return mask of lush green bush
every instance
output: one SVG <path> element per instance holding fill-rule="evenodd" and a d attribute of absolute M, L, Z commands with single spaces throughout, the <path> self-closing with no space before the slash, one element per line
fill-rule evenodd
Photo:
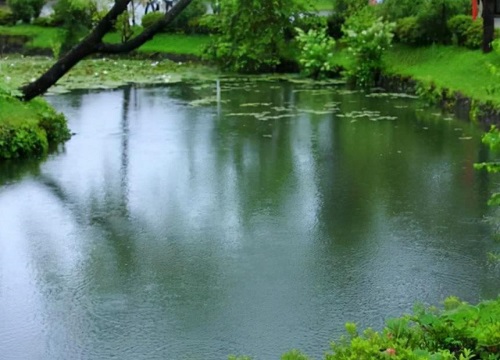
<path fill-rule="evenodd" d="M 164 17 L 164 14 L 160 12 L 151 12 L 147 14 L 146 14 L 142 17 L 141 24 L 143 28 L 145 28 L 149 27 L 154 23 L 158 21 Z"/>
<path fill-rule="evenodd" d="M 483 19 L 477 19 L 473 21 L 466 31 L 465 34 L 465 40 L 464 45 L 469 48 L 473 49 L 477 49 L 481 48 L 483 39 Z"/>
<path fill-rule="evenodd" d="M 401 43 L 415 46 L 416 45 L 422 45 L 424 37 L 424 31 L 421 26 L 416 16 L 410 16 L 401 19 L 397 21 L 395 29 L 395 39 Z"/>
<path fill-rule="evenodd" d="M 21 21 L 29 24 L 32 18 L 38 18 L 45 3 L 45 0 L 8 0 L 7 3 L 12 13 L 14 21 L 22 20 Z"/>
<path fill-rule="evenodd" d="M 328 35 L 335 39 L 339 39 L 343 36 L 342 27 L 344 24 L 346 19 L 352 16 L 359 11 L 364 8 L 368 6 L 368 1 L 364 0 L 333 0 L 333 10 L 327 19 Z"/>
<path fill-rule="evenodd" d="M 466 33 L 468 29 L 472 24 L 473 21 L 471 16 L 469 15 L 460 14 L 455 16 L 448 20 L 447 25 L 452 34 L 455 43 L 460 46 L 464 46 L 466 39 Z"/>
<path fill-rule="evenodd" d="M 93 24 L 93 19 L 94 15 L 97 11 L 97 5 L 95 1 L 91 0 L 58 0 L 54 7 L 54 22 L 63 26 L 66 30 L 64 38 L 54 41 L 59 41 L 61 45 L 60 48 L 60 54 L 63 55 L 68 51 L 86 35 Z"/>
<path fill-rule="evenodd" d="M 470 15 L 470 0 L 385 0 L 377 9 L 379 14 L 389 21 L 397 21 L 400 25 L 403 37 L 397 36 L 402 42 L 415 45 L 422 45 L 434 43 L 449 44 L 452 40 L 452 31 L 448 25 L 450 20 L 457 15 Z M 461 25 L 461 20 L 454 20 L 451 24 L 457 32 Z"/>
<path fill-rule="evenodd" d="M 59 21 L 59 23 L 53 15 L 52 14 L 51 16 L 41 17 L 35 18 L 32 22 L 33 25 L 45 27 L 54 27 L 64 25 Z"/>
<path fill-rule="evenodd" d="M 426 0 L 419 9 L 418 17 L 420 25 L 425 31 L 426 42 L 430 44 L 433 43 L 447 44 L 451 43 L 452 37 L 451 31 L 448 27 L 448 21 L 456 15 L 463 14 L 469 14 L 468 7 L 470 7 L 470 2 L 467 0 Z"/>
<path fill-rule="evenodd" d="M 5 85 L 0 84 L 0 159 L 41 156 L 46 153 L 50 145 L 55 145 L 69 139 L 70 135 L 67 125 L 66 120 L 62 114 L 58 113 L 42 99 L 37 99 L 28 103 L 24 103 L 14 97 L 12 92 L 5 87 Z"/>
<path fill-rule="evenodd" d="M 207 10 L 205 2 L 202 0 L 193 0 L 188 6 L 188 7 L 181 12 L 165 29 L 166 32 L 180 32 L 188 34 L 195 33 L 196 28 L 199 18 L 205 14 Z"/>
<path fill-rule="evenodd" d="M 211 14 L 206 14 L 190 21 L 190 27 L 192 32 L 196 34 L 205 35 L 212 34 L 216 34 L 220 33 L 220 28 L 221 22 L 219 16 Z"/>
<path fill-rule="evenodd" d="M 335 43 L 334 39 L 330 37 L 326 34 L 326 29 L 311 29 L 307 32 L 306 32 L 297 27 L 297 35 L 296 40 L 300 49 L 298 60 L 302 71 L 306 76 L 314 78 L 325 78 L 334 69 L 334 58 L 333 54 Z"/>
<path fill-rule="evenodd" d="M 393 37 L 394 23 L 383 22 L 382 18 L 376 18 L 373 13 L 367 8 L 346 20 L 343 30 L 345 34 L 345 42 L 348 47 L 347 50 L 352 56 L 353 60 L 347 68 L 346 73 L 349 79 L 358 86 L 363 87 L 370 87 L 374 85 L 376 79 L 382 68 L 382 54 L 391 44 Z"/>
<path fill-rule="evenodd" d="M 14 22 L 14 18 L 12 12 L 9 10 L 5 10 L 1 8 L 0 9 L 0 25 L 12 25 Z"/>
<path fill-rule="evenodd" d="M 344 337 L 338 342 L 331 344 L 332 352 L 326 355 L 326 360 L 352 360 L 393 359 L 409 360 L 428 359 L 434 360 L 500 359 L 500 299 L 483 302 L 476 306 L 461 302 L 456 298 L 452 297 L 445 300 L 445 309 L 441 311 L 435 308 L 416 307 L 413 315 L 408 315 L 401 318 L 388 320 L 382 332 L 378 332 L 368 329 L 360 334 L 355 324 L 350 323 L 346 324 L 346 329 L 349 335 Z"/>
<path fill-rule="evenodd" d="M 389 21 L 398 21 L 403 18 L 417 16 L 419 13 L 421 7 L 425 0 L 385 0 L 376 7 L 378 11 L 380 16 Z"/>
<path fill-rule="evenodd" d="M 286 35 L 293 26 L 291 19 L 297 19 L 301 11 L 300 5 L 294 0 L 276 0 L 272 1 L 250 0 L 227 0 L 221 3 L 221 19 L 220 34 L 216 36 L 205 50 L 205 58 L 214 62 L 224 69 L 238 72 L 251 73 L 271 71 L 275 70 L 282 60 L 284 51 L 288 45 L 286 41 Z"/>

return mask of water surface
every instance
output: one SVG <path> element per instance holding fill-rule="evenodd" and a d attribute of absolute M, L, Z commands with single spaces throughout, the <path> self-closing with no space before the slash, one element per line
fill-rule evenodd
<path fill-rule="evenodd" d="M 412 99 L 390 96 L 371 97 L 327 87 L 240 79 L 169 87 L 74 93 L 48 99 L 69 117 L 74 137 L 61 149 L 42 163 L 0 164 L 0 354 L 2 359 L 225 359 L 228 354 L 246 354 L 258 359 L 277 359 L 281 353 L 296 347 L 318 359 L 328 348 L 329 341 L 339 337 L 347 320 L 380 328 L 385 318 L 410 311 L 415 301 L 436 305 L 450 294 L 472 301 L 498 296 L 498 276 L 487 264 L 486 255 L 494 246 L 489 225 L 482 220 L 489 210 L 485 204 L 494 185 L 484 173 L 473 171 L 472 163 L 486 159 L 479 132 L 470 125 L 444 116 Z"/>

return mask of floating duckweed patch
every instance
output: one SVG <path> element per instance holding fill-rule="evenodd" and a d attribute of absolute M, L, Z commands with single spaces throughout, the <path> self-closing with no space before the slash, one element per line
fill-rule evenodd
<path fill-rule="evenodd" d="M 377 121 L 388 120 L 390 121 L 397 120 L 397 117 L 393 116 L 384 116 L 378 111 L 370 111 L 366 110 L 364 111 L 353 111 L 348 113 L 342 114 L 337 114 L 337 117 L 355 119 L 363 118 L 367 118 L 371 121 Z"/>
<path fill-rule="evenodd" d="M 418 99 L 418 96 L 404 93 L 396 93 L 378 92 L 373 92 L 375 93 L 370 93 L 365 95 L 366 97 L 377 98 L 383 98 L 387 97 L 392 99 L 403 98 Z"/>

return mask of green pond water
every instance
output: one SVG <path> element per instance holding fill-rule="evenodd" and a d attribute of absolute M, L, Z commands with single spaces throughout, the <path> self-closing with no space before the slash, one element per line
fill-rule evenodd
<path fill-rule="evenodd" d="M 416 301 L 436 305 L 451 294 L 472 302 L 497 296 L 500 291 L 498 270 L 487 264 L 487 253 L 497 246 L 491 238 L 492 227 L 483 219 L 492 212 L 485 203 L 497 184 L 484 173 L 473 170 L 472 163 L 487 160 L 488 152 L 480 143 L 480 133 L 472 125 L 449 118 L 411 98 L 385 95 L 373 96 L 332 87 L 278 82 L 221 79 L 213 82 L 96 92 L 79 92 L 49 97 L 50 102 L 69 117 L 71 130 L 76 133 L 66 145 L 41 163 L 0 163 L 0 359 L 86 359 L 226 359 L 229 354 L 246 354 L 258 359 L 278 359 L 282 353 L 295 347 L 318 359 L 343 332 L 345 321 L 381 328 L 385 318 L 409 312 Z"/>

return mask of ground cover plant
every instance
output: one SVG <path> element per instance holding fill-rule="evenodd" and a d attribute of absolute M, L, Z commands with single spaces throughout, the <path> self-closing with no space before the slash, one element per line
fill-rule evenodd
<path fill-rule="evenodd" d="M 57 113 L 44 99 L 37 99 L 27 103 L 22 102 L 15 97 L 16 91 L 2 82 L 0 84 L 0 159 L 8 159 L 24 157 L 40 157 L 46 154 L 50 146 L 54 146 L 69 139 L 70 135 L 64 115 Z"/>
<path fill-rule="evenodd" d="M 348 334 L 331 344 L 331 350 L 325 354 L 324 360 L 371 360 L 375 359 L 414 360 L 459 360 L 480 359 L 491 360 L 500 359 L 500 298 L 473 305 L 461 301 L 455 297 L 449 297 L 444 302 L 444 309 L 416 305 L 413 314 L 387 320 L 385 327 L 380 332 L 369 328 L 360 332 L 355 323 L 347 323 L 345 327 Z M 297 350 L 292 350 L 282 355 L 281 360 L 306 360 L 310 357 Z M 252 360 L 248 356 L 230 356 L 228 360 Z"/>

